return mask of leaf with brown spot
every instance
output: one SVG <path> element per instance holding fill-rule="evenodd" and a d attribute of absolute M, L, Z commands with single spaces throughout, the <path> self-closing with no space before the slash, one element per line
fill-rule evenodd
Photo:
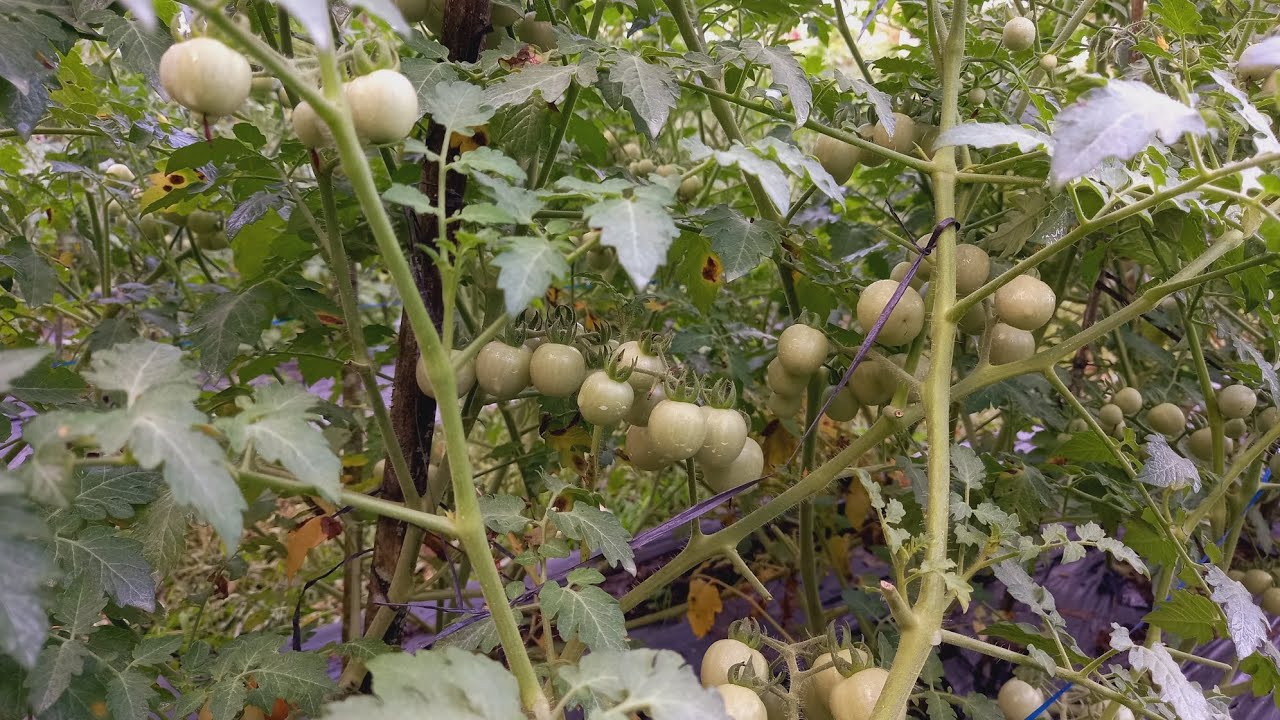
<path fill-rule="evenodd" d="M 587 450 L 591 447 L 591 436 L 578 423 L 562 429 L 549 431 L 544 436 L 544 440 L 548 446 L 559 453 L 561 465 L 574 467 L 574 449 Z"/>
<path fill-rule="evenodd" d="M 689 585 L 687 617 L 692 631 L 697 638 L 703 638 L 713 626 L 717 616 L 723 609 L 723 603 L 718 589 L 711 583 L 695 577 Z"/>
<path fill-rule="evenodd" d="M 289 532 L 286 541 L 287 554 L 286 561 L 286 575 L 290 582 L 305 562 L 309 551 L 340 533 L 342 527 L 340 521 L 326 515 L 313 517 L 300 526 Z"/>
<path fill-rule="evenodd" d="M 764 458 L 764 470 L 766 474 L 771 473 L 775 467 L 786 462 L 793 455 L 798 444 L 797 438 L 777 419 L 772 419 L 766 426 L 762 434 L 762 447 Z"/>

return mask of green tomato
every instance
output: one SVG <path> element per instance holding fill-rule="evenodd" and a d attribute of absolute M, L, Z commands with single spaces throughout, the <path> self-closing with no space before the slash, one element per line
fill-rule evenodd
<path fill-rule="evenodd" d="M 787 418 L 794 417 L 799 411 L 804 400 L 798 395 L 786 395 L 775 392 L 771 392 L 766 401 L 766 408 L 773 414 L 779 418 Z"/>
<path fill-rule="evenodd" d="M 1124 414 L 1121 408 L 1113 404 L 1106 404 L 1101 407 L 1098 414 L 1099 422 L 1104 429 L 1115 427 L 1124 421 Z"/>
<path fill-rule="evenodd" d="M 782 395 L 799 397 L 804 393 L 808 382 L 808 376 L 798 376 L 787 371 L 782 363 L 781 359 L 776 357 L 767 365 L 766 376 L 766 385 L 773 392 Z"/>
<path fill-rule="evenodd" d="M 114 163 L 106 168 L 105 175 L 110 178 L 124 182 L 130 182 L 135 179 L 135 175 L 127 166 L 120 163 Z"/>
<path fill-rule="evenodd" d="M 890 280 L 900 283 L 905 279 L 912 264 L 912 261 L 903 261 L 894 266 L 890 274 Z M 923 271 L 926 266 L 922 262 L 921 270 L 914 275 L 909 283 L 910 287 L 918 291 L 924 284 L 925 280 L 923 276 Z"/>
<path fill-rule="evenodd" d="M 634 175 L 641 178 L 646 177 L 656 170 L 656 165 L 651 159 L 643 158 L 629 164 L 629 171 Z"/>
<path fill-rule="evenodd" d="M 1188 447 L 1192 455 L 1205 462 L 1212 460 L 1212 450 L 1213 436 L 1211 427 L 1204 427 L 1192 432 L 1188 438 Z M 1224 455 L 1230 455 L 1235 445 L 1230 438 L 1224 438 Z"/>
<path fill-rule="evenodd" d="M 759 478 L 763 476 L 764 460 L 762 448 L 755 439 L 747 437 L 738 455 L 729 465 L 721 467 L 702 466 L 703 479 L 714 492 L 719 493 Z"/>
<path fill-rule="evenodd" d="M 987 322 L 986 313 L 981 303 L 970 308 L 958 322 L 958 326 L 961 331 L 968 335 L 980 335 L 986 330 Z"/>
<path fill-rule="evenodd" d="M 153 241 L 162 241 L 167 235 L 164 223 L 153 215 L 149 214 L 142 216 L 139 220 L 139 227 L 143 236 Z"/>
<path fill-rule="evenodd" d="M 877 342 L 886 346 L 900 346 L 908 343 L 918 336 L 923 328 L 925 309 L 924 302 L 917 290 L 907 287 L 900 300 L 888 317 L 877 338 Z M 869 332 L 876 322 L 900 284 L 892 280 L 879 280 L 866 287 L 860 295 L 856 309 L 858 321 L 864 332 Z"/>
<path fill-rule="evenodd" d="M 883 164 L 888 161 L 888 158 L 878 153 L 865 150 L 860 151 L 859 161 L 863 165 L 869 167 L 876 167 Z M 874 142 L 875 130 L 878 126 L 868 123 L 859 127 L 858 134 L 862 139 L 868 142 Z"/>
<path fill-rule="evenodd" d="M 836 183 L 842 185 L 848 181 L 860 160 L 862 153 L 860 148 L 824 134 L 819 134 L 814 147 L 814 154 L 824 169 L 832 176 Z"/>
<path fill-rule="evenodd" d="M 889 673 L 884 669 L 872 667 L 860 671 L 842 680 L 836 684 L 829 697 L 830 708 L 835 720 L 870 720 L 872 713 L 887 680 Z M 906 717 L 905 707 L 898 717 L 900 720 Z"/>
<path fill-rule="evenodd" d="M 1171 403 L 1160 403 L 1147 412 L 1147 423 L 1155 430 L 1165 435 L 1174 436 L 1184 431 L 1186 423 L 1185 413 L 1177 406 Z"/>
<path fill-rule="evenodd" d="M 527 16 L 526 18 L 518 22 L 515 26 L 517 38 L 544 51 L 556 49 L 558 45 L 552 22 L 540 21 Z"/>
<path fill-rule="evenodd" d="M 703 687 L 717 687 L 729 683 L 729 673 L 732 667 L 743 662 L 749 665 L 755 677 L 762 680 L 769 678 L 768 664 L 763 654 L 736 639 L 727 638 L 715 641 L 703 655 L 700 672 L 700 680 Z"/>
<path fill-rule="evenodd" d="M 876 144 L 903 154 L 910 154 L 915 146 L 915 123 L 912 118 L 904 114 L 895 112 L 893 115 L 895 123 L 894 131 L 892 135 L 882 123 L 878 122 L 874 125 L 872 140 Z"/>
<path fill-rule="evenodd" d="M 476 380 L 475 362 L 474 359 L 454 371 L 457 397 L 464 397 L 474 385 Z M 420 355 L 415 370 L 416 378 L 420 391 L 429 397 L 436 397 L 431 381 L 427 373 L 427 367 L 424 357 Z M 465 353 L 461 350 L 455 348 L 451 353 L 451 362 L 456 363 L 458 357 Z"/>
<path fill-rule="evenodd" d="M 1280 453 L 1274 453 L 1268 462 L 1268 467 L 1272 474 L 1272 481 L 1280 480 Z"/>
<path fill-rule="evenodd" d="M 955 251 L 956 277 L 956 294 L 961 297 L 969 295 L 987 282 L 990 274 L 990 257 L 986 251 L 975 245 L 964 243 L 956 246 Z"/>
<path fill-rule="evenodd" d="M 1050 74 L 1058 67 L 1058 59 L 1056 55 L 1052 54 L 1046 54 L 1040 57 L 1039 64 L 1041 69 Z"/>
<path fill-rule="evenodd" d="M 316 148 L 325 147 L 333 144 L 333 139 L 328 127 L 307 101 L 300 101 L 293 109 L 290 117 L 291 127 L 294 134 L 303 145 L 310 148 Z"/>
<path fill-rule="evenodd" d="M 670 460 L 657 451 L 653 444 L 647 428 L 637 425 L 632 425 L 626 430 L 624 445 L 629 461 L 637 470 L 646 471 L 655 471 L 663 469 L 670 464 Z"/>
<path fill-rule="evenodd" d="M 991 330 L 989 361 L 993 365 L 1002 365 L 1030 358 L 1035 352 L 1036 343 L 1032 333 L 1003 323 L 996 323 Z"/>
<path fill-rule="evenodd" d="M 747 439 L 748 426 L 742 414 L 735 409 L 722 409 L 707 406 L 702 409 L 705 432 L 703 443 L 693 458 L 701 465 L 707 467 L 726 467 L 732 464 L 740 455 Z"/>
<path fill-rule="evenodd" d="M 354 78 L 344 86 L 346 99 L 351 109 L 352 120 L 357 134 L 363 142 L 380 145 L 398 142 L 407 137 L 420 117 L 417 93 L 409 79 L 401 73 L 388 69 L 379 69 L 371 73 Z"/>
<path fill-rule="evenodd" d="M 226 234 L 220 231 L 213 232 L 194 235 L 194 243 L 200 250 L 211 251 L 224 250 L 230 246 L 229 240 Z"/>
<path fill-rule="evenodd" d="M 1268 615 L 1275 616 L 1280 615 L 1280 588 L 1275 587 L 1271 587 L 1264 590 L 1261 600 L 1261 607 Z"/>
<path fill-rule="evenodd" d="M 853 420 L 860 408 L 856 397 L 848 384 L 841 390 L 832 397 L 834 386 L 827 389 L 824 394 L 824 405 L 827 399 L 831 400 L 827 408 L 826 414 L 833 422 L 847 422 Z"/>
<path fill-rule="evenodd" d="M 689 202 L 695 199 L 702 190 L 704 186 L 704 182 L 700 176 L 693 175 L 684 179 L 680 184 L 677 193 L 678 198 L 684 202 Z"/>
<path fill-rule="evenodd" d="M 1220 414 L 1227 419 L 1246 417 L 1252 413 L 1257 403 L 1257 397 L 1255 391 L 1251 388 L 1242 384 L 1235 384 L 1223 388 L 1217 392 L 1217 403 Z"/>
<path fill-rule="evenodd" d="M 682 461 L 694 456 L 703 445 L 707 429 L 701 408 L 694 404 L 670 399 L 659 402 L 650 415 L 648 429 L 655 450 L 673 461 Z"/>
<path fill-rule="evenodd" d="M 1035 25 L 1030 19 L 1023 17 L 1016 17 L 1009 20 L 1003 28 L 1002 41 L 1005 47 L 1012 51 L 1017 52 L 1025 51 L 1034 45 L 1037 31 Z"/>
<path fill-rule="evenodd" d="M 1224 434 L 1230 438 L 1239 438 L 1244 436 L 1248 430 L 1248 423 L 1242 418 L 1233 418 L 1228 420 L 1224 424 Z"/>
<path fill-rule="evenodd" d="M 658 375 L 663 375 L 667 372 L 666 364 L 661 356 L 649 354 L 642 351 L 638 341 L 631 340 L 621 344 L 613 355 L 619 358 L 618 366 L 623 367 L 631 366 L 634 362 L 635 369 L 647 372 L 632 372 L 628 379 L 628 383 L 639 393 L 647 392 L 658 383 Z"/>
<path fill-rule="evenodd" d="M 1044 693 L 1022 680 L 1015 678 L 1006 682 L 1001 688 L 998 694 L 998 704 L 1006 720 L 1023 720 L 1038 708 L 1044 701 Z"/>
<path fill-rule="evenodd" d="M 1246 571 L 1242 583 L 1247 590 L 1253 595 L 1259 595 L 1274 585 L 1274 580 L 1271 574 L 1267 570 L 1259 568 L 1254 568 Z"/>
<path fill-rule="evenodd" d="M 860 404 L 870 406 L 883 405 L 891 400 L 900 383 L 898 378 L 891 368 L 882 360 L 866 358 L 854 370 L 848 384 Z"/>
<path fill-rule="evenodd" d="M 507 400 L 513 398 L 529 386 L 532 352 L 522 345 L 514 347 L 495 340 L 486 344 L 476 357 L 475 368 L 477 382 L 484 391 L 498 400 Z"/>
<path fill-rule="evenodd" d="M 715 687 L 723 702 L 725 713 L 730 720 L 767 720 L 768 715 L 766 707 L 757 693 L 748 688 L 739 685 L 729 684 L 724 684 Z"/>
<path fill-rule="evenodd" d="M 248 99 L 252 84 L 252 70 L 245 57 L 218 40 L 207 37 L 198 37 L 171 45 L 162 55 L 159 65 L 159 78 L 162 86 L 171 99 L 191 111 L 214 117 L 232 114 Z"/>
<path fill-rule="evenodd" d="M 647 427 L 650 416 L 654 407 L 666 398 L 662 384 L 657 384 L 646 393 L 637 391 L 635 397 L 632 408 L 625 420 L 632 426 Z"/>
<path fill-rule="evenodd" d="M 785 370 L 795 376 L 808 376 L 822 367 L 829 350 L 829 343 L 824 333 L 820 330 L 803 324 L 797 323 L 786 328 L 779 337 L 777 345 L 777 358 Z"/>
<path fill-rule="evenodd" d="M 1125 416 L 1134 416 L 1140 411 L 1143 405 L 1143 399 L 1141 393 L 1133 387 L 1126 387 L 1121 389 L 1114 394 L 1111 402 L 1122 410 Z"/>
<path fill-rule="evenodd" d="M 634 402 L 635 391 L 628 383 L 613 380 L 604 370 L 598 370 L 587 376 L 578 392 L 577 402 L 582 417 L 591 424 L 601 426 L 611 426 L 618 423 L 629 414 Z"/>
<path fill-rule="evenodd" d="M 586 364 L 582 353 L 575 347 L 563 344 L 547 342 L 539 346 L 533 353 L 530 364 L 530 373 L 532 385 L 542 394 L 551 397 L 568 397 L 578 390 L 586 376 Z"/>
<path fill-rule="evenodd" d="M 994 303 L 997 314 L 1003 322 L 1019 329 L 1033 331 L 1045 325 L 1052 317 L 1056 309 L 1056 295 L 1046 283 L 1029 275 L 1020 275 L 996 291 Z"/>
<path fill-rule="evenodd" d="M 967 98 L 970 105 L 977 106 L 983 105 L 987 98 L 987 91 L 983 88 L 979 87 L 975 87 L 968 90 Z"/>
<path fill-rule="evenodd" d="M 833 654 L 829 652 L 815 658 L 813 668 L 823 668 L 812 675 L 806 688 L 817 702 L 827 709 L 831 707 L 831 695 L 837 685 L 846 678 L 836 666 Z M 840 651 L 839 655 L 846 662 L 855 667 L 864 666 L 870 663 L 870 658 L 862 651 L 847 648 Z"/>
<path fill-rule="evenodd" d="M 1270 430 L 1280 423 L 1280 408 L 1273 406 L 1268 406 L 1257 415 L 1255 422 L 1256 427 L 1259 432 L 1264 433 Z"/>
<path fill-rule="evenodd" d="M 222 217 L 219 213 L 201 210 L 194 210 L 187 217 L 186 225 L 188 229 L 192 234 L 199 235 L 204 235 L 216 233 L 222 229 Z"/>

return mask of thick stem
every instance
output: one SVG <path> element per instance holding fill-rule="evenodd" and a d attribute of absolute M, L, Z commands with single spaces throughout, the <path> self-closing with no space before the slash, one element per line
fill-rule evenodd
<path fill-rule="evenodd" d="M 356 492 L 343 490 L 340 495 L 339 501 L 358 510 L 384 517 L 390 517 L 431 532 L 450 537 L 456 536 L 458 532 L 454 522 L 448 518 L 409 508 L 403 505 L 372 497 Z M 242 478 L 265 486 L 286 495 L 295 496 L 316 494 L 315 488 L 309 484 L 296 480 L 265 473 L 237 469 L 235 472 Z"/>

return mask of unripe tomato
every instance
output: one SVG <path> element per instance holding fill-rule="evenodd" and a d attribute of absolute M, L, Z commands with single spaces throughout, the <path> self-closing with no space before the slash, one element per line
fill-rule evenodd
<path fill-rule="evenodd" d="M 700 176 L 693 175 L 684 179 L 679 186 L 677 193 L 678 198 L 684 202 L 688 202 L 696 198 L 702 190 L 704 186 L 704 182 Z"/>
<path fill-rule="evenodd" d="M 1274 587 L 1270 587 L 1263 592 L 1260 604 L 1263 610 L 1269 615 L 1275 616 L 1280 615 L 1280 588 Z"/>
<path fill-rule="evenodd" d="M 833 655 L 829 653 L 824 653 L 816 658 L 812 667 L 816 668 L 827 665 L 824 669 L 820 670 L 810 678 L 812 693 L 819 702 L 827 708 L 831 707 L 830 698 L 835 687 L 846 678 L 835 665 Z M 861 651 L 857 650 L 857 660 L 855 661 L 854 650 L 846 648 L 840 651 L 841 658 L 851 665 L 863 665 L 868 663 L 870 659 Z"/>
<path fill-rule="evenodd" d="M 1015 678 L 1006 682 L 1001 688 L 998 694 L 998 704 L 1006 720 L 1024 720 L 1044 702 L 1044 693 L 1022 680 Z"/>
<path fill-rule="evenodd" d="M 464 397 L 474 385 L 476 380 L 475 358 L 453 372 L 456 385 L 457 397 Z M 436 398 L 435 392 L 427 373 L 427 367 L 424 356 L 420 356 L 416 366 L 416 379 L 421 392 L 429 397 Z M 457 358 L 465 352 L 455 348 L 450 354 L 451 362 L 456 363 Z"/>
<path fill-rule="evenodd" d="M 1105 429 L 1113 427 L 1118 425 L 1124 421 L 1124 413 L 1118 406 L 1109 403 L 1102 406 L 1098 413 L 1099 424 Z"/>
<path fill-rule="evenodd" d="M 828 340 L 822 331 L 804 324 L 798 323 L 787 327 L 779 337 L 777 347 L 777 359 L 786 371 L 796 376 L 808 376 L 822 367 L 829 350 Z"/>
<path fill-rule="evenodd" d="M 1212 448 L 1213 436 L 1211 427 L 1205 427 L 1192 432 L 1188 439 L 1188 448 L 1194 456 L 1204 461 L 1212 461 Z M 1230 438 L 1224 438 L 1224 454 L 1228 455 L 1232 452 L 1234 444 Z"/>
<path fill-rule="evenodd" d="M 1155 430 L 1165 435 L 1178 435 L 1185 429 L 1186 421 L 1185 415 L 1179 407 L 1171 403 L 1160 403 L 1147 412 L 1147 423 Z"/>
<path fill-rule="evenodd" d="M 1002 42 L 1010 51 L 1019 52 L 1029 49 L 1035 42 L 1037 29 L 1035 25 L 1030 19 L 1023 17 L 1017 17 L 1008 21 L 1003 29 Z"/>
<path fill-rule="evenodd" d="M 604 370 L 597 370 L 588 375 L 579 389 L 577 401 L 580 413 L 585 420 L 593 425 L 611 426 L 621 421 L 630 411 L 634 402 L 634 389 L 625 382 L 614 381 Z"/>
<path fill-rule="evenodd" d="M 991 339 L 989 359 L 992 365 L 1000 365 L 1019 361 L 1032 357 L 1035 353 L 1036 342 L 1032 333 L 1001 323 L 996 323 L 991 330 Z"/>
<path fill-rule="evenodd" d="M 1232 569 L 1227 572 L 1228 577 L 1237 582 L 1242 582 L 1246 573 L 1242 570 L 1236 569 Z"/>
<path fill-rule="evenodd" d="M 114 163 L 106 168 L 105 175 L 111 178 L 125 182 L 132 182 L 135 178 L 134 173 L 126 166 L 120 163 Z"/>
<path fill-rule="evenodd" d="M 1125 416 L 1132 416 L 1137 414 L 1141 410 L 1143 403 L 1143 399 L 1141 394 L 1137 389 L 1130 387 L 1125 387 L 1116 392 L 1113 396 L 1111 402 L 1122 410 Z"/>
<path fill-rule="evenodd" d="M 365 142 L 376 145 L 398 142 L 407 137 L 420 117 L 417 94 L 411 82 L 401 73 L 388 69 L 379 69 L 371 73 L 354 78 L 344 86 L 346 98 L 351 110 L 352 118 L 357 135 Z"/>
<path fill-rule="evenodd" d="M 860 148 L 824 134 L 819 134 L 814 147 L 814 155 L 822 166 L 833 178 L 837 184 L 843 184 L 848 181 L 860 160 L 862 153 Z"/>
<path fill-rule="evenodd" d="M 384 458 L 379 460 L 372 466 L 370 478 L 380 484 L 385 477 L 386 459 Z"/>
<path fill-rule="evenodd" d="M 631 425 L 626 432 L 624 446 L 630 462 L 637 470 L 646 471 L 654 471 L 659 470 L 669 465 L 670 461 L 654 448 L 652 441 L 647 428 L 637 425 Z"/>
<path fill-rule="evenodd" d="M 327 147 L 333 143 L 332 136 L 327 125 L 318 115 L 310 104 L 305 101 L 301 101 L 293 108 L 290 120 L 293 133 L 304 146 L 311 148 Z"/>
<path fill-rule="evenodd" d="M 656 164 L 650 159 L 645 158 L 632 162 L 629 166 L 629 171 L 634 175 L 641 177 L 645 177 L 652 173 L 656 170 Z"/>
<path fill-rule="evenodd" d="M 1273 406 L 1268 406 L 1257 415 L 1255 422 L 1258 431 L 1264 433 L 1273 428 L 1280 423 L 1280 408 Z"/>
<path fill-rule="evenodd" d="M 668 163 L 657 166 L 655 170 L 656 174 L 662 177 L 674 177 L 682 174 L 681 168 L 677 165 Z"/>
<path fill-rule="evenodd" d="M 526 16 L 526 18 L 518 22 L 515 27 L 517 37 L 522 41 L 543 50 L 553 50 L 557 48 L 557 39 L 551 22 L 541 21 Z"/>
<path fill-rule="evenodd" d="M 705 436 L 701 447 L 694 456 L 699 464 L 708 467 L 726 467 L 733 463 L 741 453 L 747 438 L 748 427 L 742 414 L 733 409 L 722 409 L 707 406 L 702 408 L 705 428 Z"/>
<path fill-rule="evenodd" d="M 215 251 L 225 249 L 229 247 L 229 240 L 226 234 L 220 231 L 206 233 L 194 235 L 194 244 L 200 249 L 206 251 Z"/>
<path fill-rule="evenodd" d="M 695 404 L 667 399 L 657 404 L 650 415 L 648 428 L 654 449 L 672 461 L 682 461 L 694 456 L 703 445 L 707 430 L 702 409 Z"/>
<path fill-rule="evenodd" d="M 1222 388 L 1217 394 L 1217 401 L 1220 414 L 1225 418 L 1244 418 L 1252 413 L 1257 403 L 1257 396 L 1253 389 L 1240 383 Z"/>
<path fill-rule="evenodd" d="M 733 666 L 740 663 L 748 663 L 757 679 L 765 679 L 769 678 L 768 664 L 762 653 L 735 639 L 727 638 L 715 641 L 703 655 L 700 674 L 701 684 L 705 687 L 715 687 L 729 683 L 728 673 Z"/>
<path fill-rule="evenodd" d="M 868 167 L 876 167 L 885 163 L 889 159 L 884 156 L 874 152 L 861 150 L 859 157 L 860 163 Z M 868 123 L 859 127 L 858 133 L 861 138 L 869 142 L 874 142 L 875 131 L 878 126 Z"/>
<path fill-rule="evenodd" d="M 764 465 L 763 450 L 755 439 L 748 437 L 737 457 L 729 465 L 722 467 L 702 466 L 704 482 L 716 493 L 720 493 L 745 483 L 762 477 Z"/>
<path fill-rule="evenodd" d="M 955 249 L 956 275 L 956 291 L 958 296 L 962 297 L 970 294 L 986 283 L 990 274 L 990 258 L 986 251 L 976 245 L 965 243 L 957 245 Z"/>
<path fill-rule="evenodd" d="M 222 219 L 220 214 L 202 210 L 194 210 L 187 217 L 186 225 L 189 231 L 196 235 L 203 235 L 217 232 L 222 229 Z"/>
<path fill-rule="evenodd" d="M 658 383 L 646 393 L 637 391 L 635 397 L 632 408 L 626 419 L 629 424 L 643 427 L 647 427 L 649 418 L 653 409 L 657 404 L 666 399 L 665 391 L 662 385 Z"/>
<path fill-rule="evenodd" d="M 957 323 L 960 330 L 967 335 L 980 335 L 985 332 L 987 320 L 985 312 L 981 304 L 972 306 Z"/>
<path fill-rule="evenodd" d="M 1274 580 L 1271 574 L 1266 570 L 1259 568 L 1254 568 L 1246 571 L 1242 583 L 1247 590 L 1253 595 L 1259 595 L 1269 588 L 1273 588 Z"/>
<path fill-rule="evenodd" d="M 153 215 L 148 214 L 143 216 L 139 220 L 139 227 L 143 236 L 151 240 L 156 241 L 163 240 L 166 236 L 166 229 L 163 223 Z"/>
<path fill-rule="evenodd" d="M 887 319 L 877 338 L 878 343 L 888 346 L 899 346 L 911 342 L 923 329 L 925 308 L 923 299 L 917 291 L 908 287 Z M 879 280 L 866 287 L 860 296 L 857 305 L 857 318 L 864 332 L 869 332 L 874 325 L 900 284 L 891 280 Z"/>
<path fill-rule="evenodd" d="M 252 72 L 248 61 L 239 53 L 217 40 L 206 37 L 199 37 L 171 45 L 163 54 L 158 68 L 162 86 L 171 99 L 189 110 L 211 116 L 229 115 L 239 108 L 248 97 L 252 82 Z"/>
<path fill-rule="evenodd" d="M 987 92 L 984 88 L 978 87 L 974 87 L 969 90 L 967 96 L 969 104 L 976 106 L 984 104 L 987 97 Z"/>
<path fill-rule="evenodd" d="M 858 402 L 849 385 L 845 385 L 833 398 L 827 408 L 826 415 L 835 422 L 848 422 L 856 416 L 859 408 Z M 831 397 L 834 386 L 826 390 L 824 397 L 824 402 Z"/>
<path fill-rule="evenodd" d="M 557 343 L 548 342 L 539 346 L 533 353 L 530 364 L 531 383 L 541 394 L 552 397 L 568 397 L 578 390 L 586 376 L 586 364 L 582 353 L 575 347 Z"/>
<path fill-rule="evenodd" d="M 1046 324 L 1052 317 L 1056 309 L 1056 295 L 1046 283 L 1029 275 L 1020 275 L 996 291 L 994 303 L 997 314 L 1003 322 L 1023 330 L 1033 331 Z"/>
<path fill-rule="evenodd" d="M 634 361 L 634 369 L 648 372 L 632 372 L 628 379 L 628 383 L 639 393 L 646 392 L 657 384 L 659 375 L 664 375 L 667 370 L 665 362 L 661 356 L 649 354 L 642 351 L 639 342 L 633 340 L 622 343 L 612 355 L 620 356 L 619 367 L 631 366 Z"/>
<path fill-rule="evenodd" d="M 1241 418 L 1233 418 L 1224 422 L 1224 435 L 1230 438 L 1239 438 L 1244 436 L 1248 430 L 1248 426 L 1245 420 Z"/>
<path fill-rule="evenodd" d="M 1080 418 L 1074 418 L 1067 424 L 1067 431 L 1073 433 L 1085 432 L 1088 428 L 1088 425 L 1086 421 Z"/>
<path fill-rule="evenodd" d="M 1052 54 L 1046 54 L 1040 57 L 1039 64 L 1041 69 L 1048 73 L 1052 73 L 1056 68 L 1058 64 L 1058 59 L 1056 55 Z"/>
<path fill-rule="evenodd" d="M 766 401 L 766 407 L 771 413 L 780 418 L 786 418 L 793 417 L 800 410 L 803 400 L 801 396 L 797 395 L 786 395 L 775 392 L 771 392 Z"/>
<path fill-rule="evenodd" d="M 907 154 L 911 153 L 915 145 L 915 123 L 912 118 L 904 114 L 895 112 L 893 115 L 895 122 L 894 132 L 892 137 L 883 124 L 878 121 L 874 127 L 872 139 L 874 143 L 897 152 Z"/>
<path fill-rule="evenodd" d="M 514 397 L 529 386 L 532 352 L 522 345 L 514 347 L 496 340 L 486 344 L 477 355 L 475 363 L 476 379 L 482 390 L 499 400 L 506 400 Z"/>
<path fill-rule="evenodd" d="M 1280 478 L 1280 453 L 1274 453 L 1268 462 L 1268 468 L 1272 474 L 1272 482 Z"/>
<path fill-rule="evenodd" d="M 882 405 L 890 401 L 899 384 L 898 380 L 891 368 L 887 367 L 883 361 L 868 358 L 863 360 L 852 373 L 848 387 L 852 388 L 854 396 L 862 405 L 875 406 Z"/>
<path fill-rule="evenodd" d="M 807 387 L 809 376 L 797 376 L 787 371 L 779 358 L 775 358 L 767 365 L 766 380 L 766 385 L 773 392 L 782 395 L 800 397 Z"/>
<path fill-rule="evenodd" d="M 767 720 L 767 710 L 763 702 L 755 692 L 743 686 L 731 684 L 725 684 L 714 687 L 723 700 L 725 713 L 731 720 Z"/>
<path fill-rule="evenodd" d="M 625 157 L 631 160 L 638 160 L 642 155 L 642 150 L 638 143 L 633 142 L 629 142 L 622 146 L 622 152 Z"/>
<path fill-rule="evenodd" d="M 886 670 L 874 667 L 862 670 L 838 682 L 830 694 L 829 699 L 830 708 L 835 720 L 870 720 L 874 707 L 882 692 L 889 674 Z M 898 717 L 905 718 L 905 707 Z"/>
<path fill-rule="evenodd" d="M 899 283 L 906 278 L 908 272 L 912 264 L 912 261 L 903 261 L 894 266 L 891 272 L 889 279 Z M 925 280 L 923 274 L 926 264 L 922 263 L 919 271 L 914 275 L 909 283 L 910 287 L 918 291 L 924 284 Z"/>

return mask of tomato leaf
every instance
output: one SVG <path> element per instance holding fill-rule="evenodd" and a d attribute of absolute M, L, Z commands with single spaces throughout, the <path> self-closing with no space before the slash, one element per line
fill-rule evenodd
<path fill-rule="evenodd" d="M 599 74 L 598 85 L 604 98 L 613 107 L 624 107 L 631 115 L 636 126 L 650 138 L 656 138 L 666 123 L 669 113 L 674 107 L 679 94 L 674 73 L 667 67 L 646 62 L 640 56 L 624 51 L 617 51 L 610 56 L 613 65 Z"/>
<path fill-rule="evenodd" d="M 356 696 L 326 706 L 323 720 L 394 720 L 400 718 L 428 717 L 497 720 L 522 720 L 525 716 L 521 708 L 518 686 L 513 675 L 500 663 L 456 647 L 420 651 L 413 655 L 402 653 L 383 654 L 368 661 L 376 697 Z M 423 678 L 432 678 L 432 682 L 422 683 Z"/>

